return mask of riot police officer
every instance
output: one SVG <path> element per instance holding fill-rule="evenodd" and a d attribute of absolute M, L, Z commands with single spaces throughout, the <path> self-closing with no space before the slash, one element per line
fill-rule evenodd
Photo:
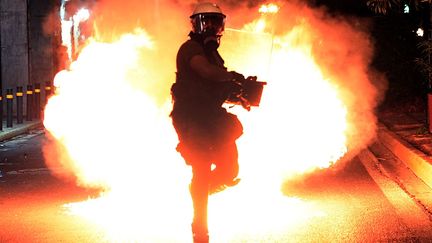
<path fill-rule="evenodd" d="M 171 89 L 173 101 L 173 109 L 171 113 L 172 122 L 179 139 L 177 148 L 187 164 L 191 166 L 193 174 L 190 186 L 190 191 L 193 203 L 194 213 L 192 228 L 194 242 L 208 242 L 207 209 L 209 195 L 218 192 L 235 185 L 239 182 L 238 175 L 239 168 L 236 141 L 243 133 L 243 127 L 235 115 L 230 113 L 222 106 L 228 97 L 240 92 L 239 81 L 244 80 L 244 75 L 228 70 L 224 65 L 224 61 L 217 50 L 223 33 L 226 17 L 218 5 L 211 3 L 198 3 L 191 16 L 192 30 L 187 41 L 181 45 L 178 51 L 176 61 L 177 70 L 176 75 L 176 80 Z"/>

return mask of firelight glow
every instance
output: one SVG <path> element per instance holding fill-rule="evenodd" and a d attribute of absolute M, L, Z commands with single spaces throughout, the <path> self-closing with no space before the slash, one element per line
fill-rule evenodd
<path fill-rule="evenodd" d="M 280 7 L 275 4 L 270 3 L 270 4 L 265 5 L 265 4 L 260 7 L 259 10 L 260 13 L 277 13 L 279 9 L 279 8 Z"/>
<path fill-rule="evenodd" d="M 45 112 L 44 125 L 53 137 L 52 144 L 57 152 L 45 152 L 51 167 L 63 167 L 81 186 L 103 188 L 100 198 L 64 205 L 71 214 L 79 215 L 105 229 L 107 241 L 115 242 L 143 241 L 148 242 L 190 242 L 190 225 L 192 214 L 192 207 L 188 189 L 191 173 L 190 169 L 175 150 L 177 138 L 169 117 L 171 106 L 168 89 L 163 95 L 151 85 L 138 85 L 153 82 L 172 82 L 175 78 L 172 70 L 154 66 L 154 58 L 159 49 L 178 48 L 180 43 L 174 43 L 170 46 L 163 46 L 143 29 L 137 29 L 121 36 L 117 40 L 109 42 L 93 39 L 82 50 L 78 58 L 69 69 L 58 73 L 55 79 L 57 90 L 55 95 L 49 99 Z M 291 176 L 309 172 L 317 168 L 327 168 L 338 162 L 348 150 L 347 133 L 349 122 L 346 117 L 349 112 L 339 86 L 324 72 L 315 59 L 310 39 L 311 31 L 309 26 L 300 22 L 285 33 L 276 35 L 267 27 L 267 17 L 263 14 L 240 30 L 226 29 L 220 50 L 230 70 L 239 70 L 246 75 L 256 75 L 259 79 L 268 83 L 264 90 L 260 106 L 247 113 L 239 107 L 226 108 L 238 115 L 244 126 L 244 135 L 238 140 L 241 184 L 211 197 L 209 204 L 209 226 L 216 242 L 225 242 L 246 239 L 266 239 L 266 235 L 278 235 L 313 217 L 322 217 L 326 214 L 316 204 L 285 196 L 281 192 L 281 184 Z M 277 5 L 261 7 L 272 14 L 278 11 Z M 162 79 L 167 72 L 172 73 L 170 80 Z"/>

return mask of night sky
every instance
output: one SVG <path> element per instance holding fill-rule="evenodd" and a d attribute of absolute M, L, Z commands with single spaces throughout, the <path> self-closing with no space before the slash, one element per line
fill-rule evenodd
<path fill-rule="evenodd" d="M 329 12 L 336 14 L 351 15 L 360 16 L 364 16 L 371 15 L 371 11 L 367 8 L 366 1 L 362 0 L 342 0 L 344 1 L 338 0 L 309 0 L 309 1 L 311 5 L 320 6 L 324 6 L 328 8 Z"/>

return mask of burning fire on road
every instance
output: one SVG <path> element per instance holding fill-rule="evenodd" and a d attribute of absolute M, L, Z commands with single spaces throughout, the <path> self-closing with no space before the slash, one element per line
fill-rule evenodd
<path fill-rule="evenodd" d="M 100 188 L 103 192 L 99 198 L 67 205 L 70 213 L 80 215 L 106 230 L 106 238 L 110 241 L 184 242 L 189 240 L 192 209 L 188 189 L 191 173 L 175 150 L 177 138 L 168 115 L 171 108 L 169 88 L 175 78 L 175 53 L 188 34 L 189 5 L 162 1 L 130 1 L 120 4 L 116 1 L 104 0 L 96 11 L 94 36 L 89 39 L 69 68 L 58 73 L 55 78 L 56 94 L 49 100 L 45 112 L 44 125 L 52 137 L 45 149 L 45 155 L 50 167 L 63 168 L 62 176 L 75 179 L 80 186 Z M 374 135 L 376 119 L 373 113 L 379 93 L 370 79 L 379 77 L 367 68 L 373 51 L 366 33 L 354 29 L 358 22 L 328 17 L 323 10 L 312 9 L 305 5 L 285 2 L 281 4 L 266 4 L 254 7 L 254 11 L 240 7 L 221 6 L 228 12 L 228 26 L 222 39 L 221 52 L 229 69 L 255 76 L 266 82 L 260 106 L 248 112 L 238 107 L 226 107 L 237 114 L 244 125 L 244 134 L 238 142 L 240 158 L 240 175 L 242 182 L 236 187 L 211 197 L 209 211 L 210 229 L 217 242 L 226 242 L 238 239 L 257 239 L 279 234 L 309 218 L 322 216 L 323 212 L 312 203 L 284 196 L 280 185 L 289 178 L 325 168 L 338 168 L 370 142 Z M 145 7 L 153 13 L 139 20 L 136 10 Z M 112 8 L 118 9 L 117 16 L 112 16 Z"/>

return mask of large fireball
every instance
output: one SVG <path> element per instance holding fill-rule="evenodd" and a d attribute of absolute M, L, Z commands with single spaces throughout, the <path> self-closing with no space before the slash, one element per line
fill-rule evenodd
<path fill-rule="evenodd" d="M 234 188 L 211 197 L 209 212 L 210 228 L 218 242 L 227 242 L 236 239 L 266 239 L 266 235 L 276 235 L 309 217 L 319 217 L 324 214 L 311 203 L 284 196 L 281 191 L 281 184 L 292 176 L 336 165 L 368 144 L 374 135 L 375 121 L 373 114 L 377 93 L 370 81 L 368 67 L 371 49 L 364 33 L 354 31 L 351 25 L 326 18 L 324 13 L 301 6 L 287 3 L 283 6 L 265 5 L 256 7 L 255 17 L 237 27 L 226 29 L 220 50 L 228 68 L 267 82 L 260 105 L 248 112 L 240 108 L 227 106 L 228 110 L 238 115 L 244 126 L 244 135 L 238 140 L 241 183 Z M 58 73 L 55 79 L 56 93 L 49 101 L 45 111 L 44 125 L 53 137 L 45 152 L 47 160 L 52 167 L 63 168 L 61 175 L 74 178 L 82 186 L 101 188 L 103 192 L 99 198 L 80 203 L 66 205 L 71 213 L 79 214 L 105 229 L 107 240 L 114 241 L 184 242 L 190 239 L 191 204 L 188 191 L 190 170 L 175 150 L 177 138 L 169 117 L 171 106 L 169 88 L 175 78 L 175 52 L 185 39 L 188 30 L 187 14 L 174 14 L 170 11 L 161 11 L 160 5 L 154 6 L 157 11 L 151 25 L 130 29 L 131 22 L 122 23 L 118 28 L 105 26 L 114 23 L 103 10 L 116 6 L 115 1 L 103 1 L 99 11 L 101 22 L 94 22 L 99 35 L 92 37 L 69 68 Z M 138 8 L 152 4 L 131 1 L 123 7 Z M 183 33 L 161 31 L 174 22 Z M 350 64 L 342 69 L 340 63 Z"/>

